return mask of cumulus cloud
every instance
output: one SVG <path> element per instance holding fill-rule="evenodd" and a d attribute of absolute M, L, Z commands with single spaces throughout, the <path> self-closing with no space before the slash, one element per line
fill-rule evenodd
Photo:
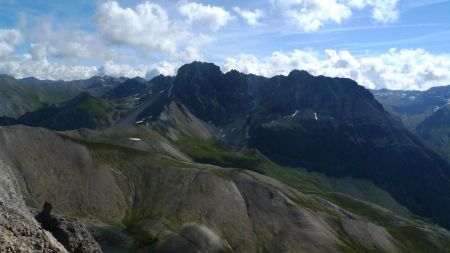
<path fill-rule="evenodd" d="M 0 58 L 2 58 L 12 53 L 17 45 L 22 41 L 22 35 L 19 30 L 13 29 L 0 29 Z"/>
<path fill-rule="evenodd" d="M 339 24 L 344 20 L 350 17 L 353 9 L 357 9 L 372 8 L 372 18 L 377 21 L 383 23 L 393 22 L 398 20 L 397 0 L 312 0 L 271 0 L 272 3 L 277 9 L 281 11 L 283 16 L 287 18 L 292 23 L 305 31 L 314 31 L 329 23 L 334 23 Z"/>
<path fill-rule="evenodd" d="M 59 79 L 66 80 L 83 79 L 88 78 L 97 74 L 97 68 L 95 67 L 72 65 L 57 63 L 51 63 L 45 58 L 40 59 L 30 55 L 29 53 L 24 55 L 19 55 L 11 56 L 6 59 L 0 60 L 0 73 L 8 74 L 18 78 L 22 78 L 32 76 L 40 79 L 59 80 Z"/>
<path fill-rule="evenodd" d="M 344 77 L 354 79 L 361 85 L 371 88 L 408 89 L 427 89 L 433 86 L 440 85 L 445 85 L 450 83 L 450 74 L 447 69 L 450 69 L 450 55 L 446 54 L 434 55 L 422 49 L 392 49 L 383 54 L 372 56 L 353 56 L 349 51 L 338 51 L 330 49 L 321 54 L 313 51 L 307 51 L 295 50 L 289 53 L 275 52 L 268 57 L 260 59 L 252 55 L 242 54 L 231 58 L 227 58 L 221 67 L 225 72 L 234 69 L 247 73 L 252 73 L 269 77 L 280 74 L 287 74 L 294 69 L 303 69 L 315 75 L 323 75 L 335 77 Z"/>
<path fill-rule="evenodd" d="M 200 3 L 192 2 L 182 2 L 179 6 L 179 11 L 182 15 L 186 17 L 189 22 L 198 24 L 203 25 L 215 31 L 224 26 L 228 24 L 234 17 L 227 11 L 221 7 L 208 5 L 204 5 Z"/>
<path fill-rule="evenodd" d="M 50 80 L 73 80 L 86 79 L 95 76 L 131 77 L 140 77 L 149 79 L 159 74 L 166 75 L 174 75 L 181 63 L 177 62 L 171 63 L 164 61 L 148 65 L 131 66 L 127 64 L 118 64 L 111 61 L 107 61 L 100 67 L 58 63 L 50 63 L 45 56 L 45 47 L 39 44 L 31 45 L 29 54 L 16 55 L 12 55 L 6 58 L 0 60 L 0 73 L 8 74 L 17 78 L 22 78 L 31 76 L 39 79 Z"/>
<path fill-rule="evenodd" d="M 238 8 L 240 7 L 234 7 L 233 10 L 241 16 L 249 25 L 254 26 L 260 24 L 258 20 L 264 16 L 264 12 L 262 10 L 258 9 L 252 10 L 254 11 Z"/>
<path fill-rule="evenodd" d="M 124 8 L 114 1 L 108 1 L 103 3 L 98 7 L 95 19 L 96 24 L 101 35 L 107 40 L 114 44 L 124 45 L 133 45 L 145 50 L 175 54 L 179 45 L 184 42 L 190 34 L 182 25 L 172 22 L 169 18 L 166 10 L 157 4 L 149 2 L 145 2 L 136 6 L 134 9 L 130 8 Z"/>
<path fill-rule="evenodd" d="M 164 61 L 157 63 L 150 66 L 146 73 L 145 78 L 149 80 L 150 79 L 158 75 L 170 76 L 174 76 L 179 66 L 179 64 L 170 63 L 165 61 Z"/>
<path fill-rule="evenodd" d="M 353 8 L 362 9 L 366 7 L 372 7 L 372 18 L 382 23 L 388 23 L 397 21 L 399 13 L 397 7 L 398 0 L 348 0 L 348 5 Z"/>
<path fill-rule="evenodd" d="M 87 59 L 106 60 L 119 58 L 121 56 L 114 49 L 106 45 L 97 34 L 81 30 L 69 24 L 59 24 L 55 25 L 50 21 L 47 20 L 32 27 L 28 35 L 30 40 L 43 49 L 50 55 L 57 58 L 64 58 L 72 60 L 83 59 Z"/>
<path fill-rule="evenodd" d="M 104 64 L 98 71 L 98 75 L 102 76 L 125 77 L 140 77 L 149 79 L 155 76 L 160 74 L 165 75 L 174 75 L 178 67 L 178 65 L 164 61 L 147 66 L 143 65 L 133 67 L 126 64 L 117 64 L 111 61 Z"/>
<path fill-rule="evenodd" d="M 31 55 L 32 59 L 40 61 L 45 59 L 47 54 L 47 50 L 45 46 L 41 44 L 37 43 L 33 43 L 30 45 L 29 54 Z"/>

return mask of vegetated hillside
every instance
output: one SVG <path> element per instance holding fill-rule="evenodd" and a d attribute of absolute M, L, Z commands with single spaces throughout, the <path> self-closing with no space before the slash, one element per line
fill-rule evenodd
<path fill-rule="evenodd" d="M 378 90 L 371 90 L 378 101 L 384 105 L 386 109 L 395 115 L 400 117 L 405 126 L 413 132 L 415 132 L 417 126 L 427 117 L 438 110 L 438 109 L 447 105 L 450 98 L 450 86 L 440 86 L 431 88 L 425 91 L 393 90 L 384 89 Z"/>
<path fill-rule="evenodd" d="M 108 77 L 94 77 L 86 80 L 70 81 L 66 82 L 62 81 L 54 81 L 40 80 L 33 78 L 16 79 L 10 76 L 4 75 L 0 75 L 0 116 L 16 118 L 24 114 L 38 109 L 46 105 L 64 102 L 74 97 L 83 91 L 87 91 L 95 95 L 101 95 L 122 82 L 124 80 Z"/>
<path fill-rule="evenodd" d="M 43 127 L 56 130 L 66 130 L 84 128 L 90 128 L 92 129 L 104 127 L 110 125 L 113 119 L 113 106 L 107 101 L 93 96 L 87 92 L 83 92 L 74 98 L 68 101 L 58 105 L 49 105 L 35 111 L 26 113 L 17 119 L 15 119 L 4 117 L 0 117 L 0 125 L 10 125 L 21 124 L 36 127 Z"/>
<path fill-rule="evenodd" d="M 13 168 L 21 189 L 29 205 L 40 205 L 44 200 L 54 203 L 58 212 L 66 215 L 91 218 L 86 220 L 94 225 L 97 238 L 104 248 L 114 248 L 136 252 L 265 252 L 369 252 L 444 252 L 450 244 L 450 235 L 448 231 L 413 218 L 399 215 L 375 205 L 341 194 L 329 191 L 328 186 L 314 176 L 284 169 L 274 164 L 256 151 L 228 152 L 209 140 L 187 135 L 181 135 L 171 141 L 147 127 L 131 127 L 100 132 L 85 130 L 58 134 L 44 129 L 15 126 L 0 128 L 0 157 Z M 109 237 L 112 230 L 123 231 L 131 236 L 132 240 L 127 249 Z M 210 165 L 192 161 L 188 156 L 195 160 L 208 158 Z"/>
<path fill-rule="evenodd" d="M 435 112 L 429 116 L 422 122 L 418 125 L 416 129 L 416 133 L 423 139 L 431 143 L 436 146 L 441 150 L 450 158 L 450 109 L 448 105 L 442 107 Z"/>
<path fill-rule="evenodd" d="M 376 90 L 372 91 L 378 101 L 382 103 L 384 107 L 392 113 L 400 118 L 407 128 L 429 144 L 433 148 L 439 152 L 442 152 L 448 159 L 450 156 L 448 145 L 448 136 L 450 133 L 448 129 L 448 107 L 450 96 L 450 86 L 432 87 L 425 91 L 408 91 Z"/>

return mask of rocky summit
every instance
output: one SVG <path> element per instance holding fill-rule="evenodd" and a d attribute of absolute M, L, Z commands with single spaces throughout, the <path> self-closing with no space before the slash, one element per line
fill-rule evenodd
<path fill-rule="evenodd" d="M 70 82 L 2 77 L 15 87 L 22 87 L 21 93 L 5 96 L 8 105 L 17 104 L 20 111 L 5 110 L 0 119 L 0 181 L 0 243 L 3 251 L 86 252 L 409 252 L 447 252 L 450 247 L 450 198 L 450 164 L 441 152 L 407 129 L 390 107 L 380 104 L 371 92 L 350 79 L 314 76 L 305 71 L 295 70 L 288 75 L 269 78 L 232 71 L 224 73 L 213 63 L 194 62 L 180 67 L 176 76 L 156 76 L 150 80 L 102 77 Z M 41 87 L 38 106 L 30 106 L 22 92 L 34 94 L 36 87 Z M 55 90 L 68 91 L 64 97 L 49 99 L 42 94 Z M 431 124 L 424 121 L 420 130 Z M 438 119 L 429 122 L 445 122 Z"/>

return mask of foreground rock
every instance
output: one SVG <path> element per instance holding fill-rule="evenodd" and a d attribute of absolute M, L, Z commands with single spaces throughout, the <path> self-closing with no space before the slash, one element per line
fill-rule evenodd
<path fill-rule="evenodd" d="M 0 252 L 44 252 L 51 253 L 55 252 L 62 253 L 67 252 L 63 246 L 48 232 L 40 228 L 26 208 L 22 198 L 22 195 L 16 191 L 13 177 L 10 169 L 0 159 Z"/>
<path fill-rule="evenodd" d="M 46 230 L 52 233 L 52 234 L 69 252 L 78 253 L 101 253 L 102 251 L 98 243 L 94 239 L 89 232 L 84 224 L 74 218 L 69 218 L 59 217 L 51 214 L 53 207 L 50 203 L 46 202 L 43 209 L 40 213 L 36 215 L 36 219 L 42 226 Z"/>

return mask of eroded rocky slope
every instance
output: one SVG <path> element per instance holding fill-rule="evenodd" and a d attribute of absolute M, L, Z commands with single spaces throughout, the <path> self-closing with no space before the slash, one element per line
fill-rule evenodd
<path fill-rule="evenodd" d="M 55 202 L 55 211 L 65 215 L 89 218 L 130 234 L 136 240 L 130 246 L 134 252 L 145 252 L 150 249 L 159 252 L 220 252 L 336 252 L 377 250 L 383 252 L 396 252 L 411 249 L 417 245 L 415 240 L 419 240 L 431 248 L 441 252 L 450 242 L 449 232 L 439 227 L 422 222 L 404 218 L 382 208 L 344 196 L 303 193 L 276 180 L 252 171 L 234 168 L 226 168 L 194 162 L 180 158 L 177 152 L 155 152 L 152 146 L 143 144 L 164 141 L 163 137 L 142 127 L 137 127 L 125 135 L 120 131 L 86 137 L 90 133 L 57 133 L 42 129 L 15 126 L 0 128 L 1 157 L 13 167 L 25 196 L 31 204 L 40 205 L 45 201 Z M 332 199 L 338 199 L 364 209 L 362 213 L 352 213 L 353 209 L 338 206 Z M 140 139 L 119 145 L 115 142 L 119 139 L 131 138 Z M 144 143 L 137 147 L 135 141 Z M 165 140 L 166 145 L 172 145 L 170 141 Z M 108 140 L 105 136 L 115 136 Z M 410 232 L 415 237 L 408 238 Z"/>
<path fill-rule="evenodd" d="M 41 228 L 27 208 L 23 200 L 22 194 L 18 191 L 13 172 L 7 164 L 0 159 L 0 252 L 67 252 L 63 246 L 48 232 Z"/>

